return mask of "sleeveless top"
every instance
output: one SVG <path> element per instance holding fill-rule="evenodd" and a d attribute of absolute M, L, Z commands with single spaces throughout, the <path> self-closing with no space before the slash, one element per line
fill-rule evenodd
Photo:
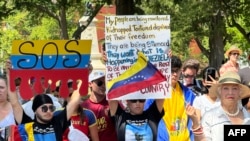
<path fill-rule="evenodd" d="M 11 125 L 15 124 L 15 120 L 13 111 L 11 110 L 8 115 L 4 116 L 6 117 L 0 121 L 0 128 L 1 128 Z"/>
<path fill-rule="evenodd" d="M 5 116 L 0 122 L 0 129 L 4 128 L 11 125 L 15 125 L 15 120 L 13 111 L 12 108 L 8 115 Z M 1 137 L 4 137 L 5 134 L 4 129 L 0 134 Z"/>

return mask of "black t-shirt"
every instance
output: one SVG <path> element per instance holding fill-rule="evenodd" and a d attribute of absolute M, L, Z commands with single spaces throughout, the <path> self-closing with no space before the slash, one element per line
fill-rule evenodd
<path fill-rule="evenodd" d="M 62 136 L 64 131 L 69 127 L 70 123 L 71 122 L 67 120 L 67 113 L 66 108 L 59 113 L 53 116 L 52 121 L 46 124 L 41 124 L 36 121 L 36 117 L 33 121 L 29 116 L 28 117 L 24 111 L 22 121 L 20 127 L 22 126 L 25 127 L 29 123 L 33 122 L 32 126 L 33 126 L 33 135 L 35 140 L 45 141 L 49 140 L 54 141 L 62 141 Z"/>
<path fill-rule="evenodd" d="M 116 114 L 111 118 L 114 118 L 116 127 L 116 131 L 118 135 L 118 139 L 119 141 L 132 140 L 139 140 L 156 141 L 157 127 L 159 122 L 163 116 L 165 111 L 159 112 L 155 102 L 149 107 L 149 108 L 140 115 L 131 115 L 131 114 L 124 111 L 119 105 L 117 109 Z"/>

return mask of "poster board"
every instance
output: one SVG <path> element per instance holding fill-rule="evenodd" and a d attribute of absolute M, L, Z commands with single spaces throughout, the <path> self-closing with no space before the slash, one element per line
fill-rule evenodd
<path fill-rule="evenodd" d="M 107 58 L 106 69 L 106 81 L 109 81 L 117 77 L 130 67 L 130 66 L 136 62 L 137 56 L 137 52 L 140 51 L 144 53 L 148 57 L 149 61 L 157 67 L 166 77 L 167 81 L 152 86 L 133 93 L 127 94 L 115 99 L 118 100 L 133 99 L 138 97 L 143 98 L 165 98 L 170 97 L 170 78 L 171 74 L 170 67 L 170 59 L 168 55 L 168 52 L 170 48 L 170 15 L 136 15 L 132 16 L 105 16 L 105 45 Z M 108 88 L 106 91 L 108 92 Z"/>
<path fill-rule="evenodd" d="M 61 83 L 59 94 L 60 92 L 60 96 L 65 98 L 69 96 L 69 91 L 67 85 L 68 80 L 73 80 L 73 88 L 76 89 L 76 82 L 79 78 L 82 82 L 82 86 L 80 90 L 81 95 L 86 95 L 88 92 L 88 67 L 90 58 L 91 46 L 91 40 L 31 40 L 33 41 L 14 40 L 12 47 L 12 53 L 10 57 L 12 64 L 12 68 L 10 72 L 10 80 L 11 90 L 15 90 L 16 87 L 14 82 L 16 78 L 21 77 L 21 84 L 19 89 L 21 96 L 25 99 L 29 99 L 33 97 L 34 89 L 37 94 L 44 94 L 44 87 L 46 88 L 51 87 L 49 88 L 55 91 L 56 83 L 59 79 Z M 34 83 L 33 87 L 31 87 L 31 83 Z"/>

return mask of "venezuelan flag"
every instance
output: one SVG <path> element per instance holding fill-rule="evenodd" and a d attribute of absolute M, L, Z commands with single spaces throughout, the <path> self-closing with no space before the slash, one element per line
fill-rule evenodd
<path fill-rule="evenodd" d="M 34 122 L 31 122 L 29 123 L 17 125 L 12 125 L 5 128 L 7 128 L 6 133 L 6 138 L 8 138 L 8 141 L 33 141 L 35 140 L 33 130 L 33 126 Z"/>
<path fill-rule="evenodd" d="M 13 68 L 11 69 L 10 78 L 11 89 L 14 90 L 15 88 L 14 80 L 19 77 L 21 78 L 21 84 L 19 88 L 20 93 L 24 99 L 29 99 L 35 94 L 33 93 L 40 94 L 45 93 L 45 88 L 50 88 L 51 90 L 55 90 L 57 81 L 61 81 L 60 90 L 59 92 L 61 97 L 68 97 L 69 93 L 67 86 L 67 80 L 73 80 L 73 89 L 77 86 L 76 82 L 78 79 L 82 80 L 82 86 L 80 89 L 80 93 L 85 96 L 88 92 L 88 68 L 90 57 L 91 48 L 92 40 L 38 40 L 30 41 L 14 40 L 12 46 L 12 53 L 10 58 L 12 63 Z M 33 87 L 30 86 L 30 81 L 32 77 Z M 49 79 L 53 83 L 48 84 Z"/>
<path fill-rule="evenodd" d="M 150 63 L 146 57 L 142 52 L 138 52 L 138 58 L 135 64 L 134 64 L 127 70 L 126 71 L 116 78 L 108 82 L 107 85 L 108 90 L 107 97 L 109 99 L 114 99 L 127 94 L 137 91 L 155 84 L 157 84 L 166 80 L 165 76 L 152 64 Z"/>

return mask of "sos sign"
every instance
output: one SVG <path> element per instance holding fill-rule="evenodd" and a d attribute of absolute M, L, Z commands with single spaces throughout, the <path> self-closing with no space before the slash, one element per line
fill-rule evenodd
<path fill-rule="evenodd" d="M 82 95 L 86 95 L 88 91 L 88 69 L 90 58 L 91 46 L 92 40 L 39 40 L 27 41 L 17 40 L 13 41 L 11 58 L 10 56 L 13 67 L 10 73 L 11 84 L 11 88 L 13 91 L 16 87 L 14 82 L 16 78 L 21 78 L 21 82 L 19 90 L 21 95 L 24 99 L 29 99 L 35 94 L 45 93 L 46 89 L 48 93 L 48 87 L 52 92 L 56 87 L 56 82 L 60 81 L 60 88 L 59 95 L 66 98 L 69 94 L 67 83 L 69 80 L 73 80 L 73 88 L 76 88 L 76 82 L 79 78 L 82 82 L 82 86 L 80 90 Z"/>

